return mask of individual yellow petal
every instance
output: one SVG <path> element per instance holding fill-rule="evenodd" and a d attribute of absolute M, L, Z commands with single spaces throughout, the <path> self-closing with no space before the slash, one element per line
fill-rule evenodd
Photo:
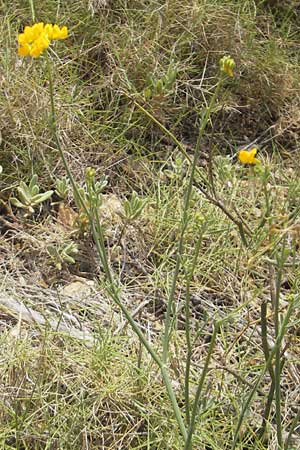
<path fill-rule="evenodd" d="M 28 44 L 24 44 L 24 45 L 19 47 L 18 50 L 18 54 L 23 57 L 27 56 L 28 54 L 29 56 L 30 48 Z"/>
<path fill-rule="evenodd" d="M 66 39 L 68 36 L 68 30 L 67 26 L 63 26 L 60 31 L 60 35 L 59 39 Z"/>
<path fill-rule="evenodd" d="M 51 24 L 46 24 L 44 28 L 44 31 L 47 35 L 49 39 L 53 39 L 53 25 Z"/>
<path fill-rule="evenodd" d="M 33 27 L 27 26 L 26 26 L 24 30 L 24 38 L 28 44 L 34 40 L 34 34 L 32 28 Z"/>
<path fill-rule="evenodd" d="M 33 40 L 37 39 L 43 32 L 44 30 L 44 26 L 43 22 L 41 22 L 33 25 L 32 28 Z"/>
<path fill-rule="evenodd" d="M 251 158 L 254 158 L 257 152 L 257 148 L 253 148 L 253 149 L 249 151 L 249 156 L 250 154 Z"/>
<path fill-rule="evenodd" d="M 33 30 L 33 27 L 25 27 L 24 32 L 24 34 L 27 44 L 31 44 L 36 38 L 36 31 Z"/>
<path fill-rule="evenodd" d="M 43 49 L 45 49 L 49 47 L 50 43 L 50 41 L 45 33 L 44 33 L 40 35 L 38 39 L 36 39 L 35 44 L 39 47 Z"/>
<path fill-rule="evenodd" d="M 63 39 L 67 38 L 68 34 L 68 30 L 66 26 L 64 26 L 60 29 L 58 25 L 54 25 L 53 28 L 53 39 L 58 39 L 56 40 Z"/>
<path fill-rule="evenodd" d="M 31 48 L 29 53 L 31 57 L 36 58 L 38 58 L 42 53 L 44 49 L 36 44 L 34 44 Z"/>
<path fill-rule="evenodd" d="M 27 44 L 27 40 L 25 35 L 26 34 L 22 33 L 18 35 L 18 42 L 20 45 L 24 45 Z"/>
<path fill-rule="evenodd" d="M 59 26 L 55 24 L 53 27 L 53 39 L 59 39 L 60 34 L 60 30 Z"/>

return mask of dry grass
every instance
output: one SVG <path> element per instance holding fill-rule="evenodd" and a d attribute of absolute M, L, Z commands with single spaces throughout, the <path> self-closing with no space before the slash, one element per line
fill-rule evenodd
<path fill-rule="evenodd" d="M 214 319 L 223 319 L 204 391 L 194 442 L 195 449 L 229 449 L 243 398 L 264 365 L 259 307 L 271 295 L 268 252 L 270 228 L 257 228 L 264 214 L 265 192 L 258 176 L 236 163 L 236 150 L 254 141 L 260 145 L 259 157 L 271 173 L 269 185 L 273 231 L 285 229 L 291 256 L 281 284 L 281 315 L 285 312 L 291 298 L 298 296 L 299 271 L 298 164 L 299 136 L 299 29 L 296 12 L 284 6 L 268 8 L 265 2 L 235 1 L 125 1 L 76 1 L 59 3 L 49 0 L 35 6 L 38 20 L 68 24 L 71 38 L 57 45 L 51 55 L 55 73 L 55 97 L 60 135 L 68 161 L 79 183 L 83 185 L 86 166 L 94 166 L 98 177 L 105 174 L 109 179 L 101 209 L 109 260 L 122 289 L 121 296 L 152 343 L 158 349 L 176 255 L 183 196 L 188 181 L 188 165 L 172 141 L 135 105 L 139 103 L 183 142 L 192 156 L 199 123 L 199 114 L 208 103 L 215 88 L 219 57 L 229 53 L 237 62 L 236 77 L 227 82 L 219 98 L 201 148 L 201 172 L 207 173 L 209 151 L 214 150 L 214 184 L 225 205 L 238 211 L 253 232 L 247 249 L 242 247 L 236 227 L 196 189 L 192 198 L 176 297 L 178 324 L 172 343 L 170 370 L 179 405 L 183 407 L 185 344 L 183 331 L 186 272 L 200 234 L 203 233 L 200 255 L 191 284 L 192 328 L 204 327 L 196 341 L 192 359 L 191 392 L 195 390 L 203 366 Z M 105 277 L 89 233 L 80 234 L 69 220 L 78 214 L 70 191 L 64 202 L 55 196 L 28 219 L 21 210 L 10 208 L 9 200 L 19 183 L 37 173 L 42 189 L 50 189 L 64 172 L 53 144 L 49 124 L 49 96 L 43 60 L 23 61 L 16 54 L 16 33 L 32 20 L 27 3 L 2 1 L 0 32 L 3 71 L 0 80 L 1 160 L 0 251 L 1 279 L 0 314 L 1 347 L 0 446 L 5 449 L 183 449 L 183 445 L 159 374 L 105 293 Z M 285 338 L 285 364 L 282 377 L 283 399 L 283 427 L 286 434 L 299 406 L 299 309 L 296 309 Z M 276 449 L 276 431 L 273 409 L 268 425 L 266 442 L 257 438 L 270 379 L 265 377 L 246 419 L 238 449 Z M 140 218 L 128 224 L 121 220 L 125 200 L 134 190 L 148 202 Z M 58 249 L 71 240 L 79 249 L 74 266 L 63 262 L 61 269 L 49 253 L 50 244 Z M 172 87 L 156 93 L 153 85 L 166 77 L 170 68 L 177 69 L 176 79 Z M 274 326 L 271 308 L 268 316 L 270 346 L 274 343 Z M 290 450 L 298 448 L 300 437 L 296 427 Z M 153 89 L 150 97 L 145 96 L 146 87 Z"/>

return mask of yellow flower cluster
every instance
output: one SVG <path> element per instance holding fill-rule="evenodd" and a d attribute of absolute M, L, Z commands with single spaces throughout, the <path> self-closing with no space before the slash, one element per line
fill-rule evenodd
<path fill-rule="evenodd" d="M 45 24 L 41 22 L 35 24 L 32 26 L 26 26 L 23 33 L 19 34 L 18 39 L 19 44 L 18 53 L 21 56 L 30 56 L 34 58 L 38 58 L 42 54 L 45 49 L 49 47 L 51 40 L 58 40 L 67 38 L 68 34 L 68 30 L 66 26 L 62 26 L 61 28 L 57 25 Z"/>
<path fill-rule="evenodd" d="M 233 70 L 234 69 L 236 65 L 234 60 L 229 56 L 225 56 L 221 58 L 219 62 L 220 66 L 220 70 L 224 73 L 231 77 L 235 76 L 234 75 Z"/>
<path fill-rule="evenodd" d="M 252 148 L 250 151 L 246 150 L 240 150 L 238 154 L 238 158 L 241 163 L 246 164 L 254 165 L 261 162 L 256 158 L 255 157 L 257 152 L 257 148 Z"/>

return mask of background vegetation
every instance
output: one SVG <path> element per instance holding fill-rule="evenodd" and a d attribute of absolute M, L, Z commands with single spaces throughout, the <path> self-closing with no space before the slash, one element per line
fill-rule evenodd
<path fill-rule="evenodd" d="M 155 349 L 159 351 L 182 226 L 183 200 L 189 180 L 189 159 L 193 158 L 201 120 L 214 94 L 219 74 L 219 59 L 228 54 L 237 62 L 233 78 L 225 79 L 201 142 L 200 155 L 188 214 L 174 298 L 176 316 L 169 352 L 169 373 L 178 404 L 184 413 L 186 293 L 190 296 L 190 325 L 194 338 L 190 374 L 190 394 L 193 398 L 206 360 L 215 321 L 221 321 L 202 391 L 193 444 L 193 449 L 231 449 L 243 405 L 260 374 L 264 375 L 246 412 L 236 449 L 278 449 L 278 416 L 273 402 L 267 415 L 267 399 L 273 379 L 266 363 L 265 343 L 271 352 L 291 302 L 295 306 L 285 331 L 280 354 L 281 416 L 284 449 L 300 449 L 299 400 L 299 149 L 300 109 L 299 66 L 300 45 L 299 2 L 234 0 L 127 0 L 84 0 L 64 1 L 46 0 L 35 4 L 36 21 L 69 26 L 69 38 L 49 50 L 53 71 L 58 130 L 65 155 L 79 186 L 85 185 L 87 167 L 94 167 L 96 180 L 107 179 L 99 209 L 109 263 L 121 290 L 120 296 Z M 49 86 L 43 58 L 37 60 L 21 59 L 17 53 L 17 36 L 32 19 L 30 1 L 1 1 L 1 64 L 0 85 L 1 155 L 0 256 L 1 272 L 0 312 L 1 342 L 0 447 L 6 449 L 183 449 L 184 445 L 160 373 L 105 290 L 106 280 L 87 221 L 69 185 L 51 133 Z M 54 191 L 44 201 L 32 204 L 33 212 L 14 205 L 13 197 L 20 200 L 20 187 L 28 186 L 35 173 L 40 192 Z M 258 147 L 259 168 L 241 166 L 236 156 L 239 149 Z M 238 228 L 225 211 L 243 222 L 247 233 L 247 245 L 242 245 Z M 210 197 L 203 194 L 202 176 L 209 180 Z M 130 214 L 134 199 L 141 205 L 138 215 Z M 199 255 L 190 275 L 190 267 L 198 247 Z M 182 148 L 163 129 L 175 136 Z"/>

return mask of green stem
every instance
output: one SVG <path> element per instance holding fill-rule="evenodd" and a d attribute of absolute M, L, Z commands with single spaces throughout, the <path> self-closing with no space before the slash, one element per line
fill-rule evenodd
<path fill-rule="evenodd" d="M 262 346 L 264 354 L 265 360 L 266 361 L 268 360 L 270 352 L 269 351 L 269 346 L 267 337 L 268 335 L 267 326 L 268 328 L 267 321 L 267 301 L 263 301 L 261 304 L 261 330 Z M 273 382 L 274 378 L 274 371 L 272 366 L 270 366 L 269 369 L 270 376 Z"/>
<path fill-rule="evenodd" d="M 263 414 L 262 425 L 259 431 L 258 432 L 258 436 L 261 440 L 263 438 L 268 422 L 272 405 L 275 389 L 275 378 L 273 378 L 271 384 L 268 395 L 267 400 Z M 281 373 L 284 365 L 284 361 L 282 361 L 281 366 Z M 270 364 L 270 368 L 272 367 L 272 370 L 273 368 Z"/>
<path fill-rule="evenodd" d="M 265 202 L 265 212 L 257 228 L 259 228 L 258 229 L 263 227 L 267 221 L 269 222 L 269 226 L 271 226 L 272 221 L 271 212 L 271 208 L 269 190 L 268 192 L 267 183 L 268 179 L 266 178 L 267 179 L 263 179 L 263 190 Z"/>
<path fill-rule="evenodd" d="M 32 21 L 34 22 L 36 21 L 35 8 L 34 4 L 34 0 L 29 0 L 30 7 L 31 11 Z"/>
<path fill-rule="evenodd" d="M 281 345 L 279 344 L 276 349 L 275 356 L 275 395 L 276 417 L 277 439 L 278 449 L 281 450 L 283 447 L 282 429 L 281 412 L 281 389 L 280 385 L 281 377 Z M 275 301 L 274 310 L 274 314 L 275 336 L 277 338 L 279 334 L 280 330 L 280 296 L 282 276 L 284 261 L 285 243 L 284 239 L 282 247 L 281 255 L 278 262 L 278 267 L 276 281 Z"/>
<path fill-rule="evenodd" d="M 267 312 L 267 301 L 263 300 L 261 304 L 261 334 L 262 346 L 265 359 L 265 362 L 267 362 L 269 358 L 270 353 L 268 341 L 268 335 Z M 275 377 L 273 367 L 271 363 L 268 368 L 269 373 L 271 378 L 271 385 L 268 396 L 263 417 L 262 425 L 260 430 L 258 434 L 261 439 L 265 432 L 266 427 L 270 412 L 273 400 L 275 389 Z"/>
<path fill-rule="evenodd" d="M 76 183 L 68 164 L 61 146 L 57 130 L 53 83 L 51 65 L 48 54 L 46 54 L 49 88 L 50 94 L 51 116 L 51 126 L 55 143 L 67 174 L 70 180 L 73 190 L 89 219 L 92 233 L 100 259 L 109 283 L 107 290 L 115 304 L 120 308 L 126 319 L 139 339 L 160 369 L 162 376 L 173 410 L 177 422 L 184 441 L 187 439 L 187 433 L 180 409 L 177 402 L 168 373 L 165 366 L 152 347 L 149 343 L 130 313 L 120 300 L 119 293 L 113 278 L 109 265 L 106 253 L 103 232 L 97 208 L 95 208 L 95 217 L 88 209 L 79 191 Z"/>
<path fill-rule="evenodd" d="M 298 409 L 297 413 L 294 418 L 291 425 L 290 430 L 284 444 L 284 450 L 288 450 L 291 448 L 290 445 L 295 427 L 299 424 L 300 418 L 300 409 Z"/>
<path fill-rule="evenodd" d="M 186 319 L 185 329 L 187 348 L 186 362 L 185 366 L 184 381 L 185 408 L 187 426 L 190 424 L 190 392 L 189 394 L 190 388 L 190 373 L 192 353 L 192 345 L 189 326 L 190 326 L 190 312 L 188 311 L 190 303 L 190 292 L 188 291 L 186 295 L 186 316 L 185 321 Z"/>
<path fill-rule="evenodd" d="M 184 239 L 185 233 L 188 223 L 188 213 L 194 180 L 200 151 L 200 147 L 203 135 L 212 112 L 222 84 L 222 78 L 220 78 L 209 105 L 205 112 L 200 126 L 190 173 L 188 185 L 186 190 L 182 216 L 181 223 L 181 231 L 177 250 L 176 261 L 170 293 L 169 296 L 165 320 L 165 328 L 163 340 L 163 352 L 162 359 L 165 364 L 167 364 L 169 344 L 172 330 L 172 326 L 171 316 L 174 309 L 174 303 L 175 291 L 180 268 L 184 245 Z"/>
<path fill-rule="evenodd" d="M 194 273 L 198 258 L 202 241 L 202 232 L 195 246 L 195 252 L 193 260 L 191 269 L 188 274 L 185 299 L 185 335 L 186 337 L 187 351 L 185 369 L 184 392 L 185 390 L 185 401 L 186 421 L 189 426 L 190 423 L 190 405 L 189 388 L 190 384 L 189 382 L 190 376 L 191 360 L 193 347 L 190 333 L 191 329 L 190 324 L 190 287 L 192 278 Z"/>
<path fill-rule="evenodd" d="M 60 140 L 58 135 L 57 126 L 55 105 L 54 98 L 54 91 L 53 80 L 52 76 L 51 63 L 47 52 L 46 51 L 45 56 L 47 66 L 47 70 L 49 87 L 50 96 L 51 116 L 51 121 L 50 121 L 52 132 L 57 149 L 71 183 L 73 191 L 74 191 L 86 213 L 88 213 L 86 206 L 78 190 L 78 188 L 74 178 L 71 172 L 63 151 L 61 147 Z"/>
<path fill-rule="evenodd" d="M 109 266 L 105 249 L 104 237 L 99 215 L 97 208 L 96 211 L 96 228 L 93 222 L 91 223 L 93 236 L 96 242 L 97 250 L 101 260 L 105 272 L 110 284 L 108 291 L 110 293 L 111 297 L 121 310 L 129 324 L 130 324 L 133 330 L 137 335 L 140 341 L 144 346 L 152 358 L 160 368 L 163 380 L 167 390 L 179 428 L 184 439 L 186 441 L 187 434 L 180 410 L 175 396 L 169 376 L 163 363 L 157 354 L 149 343 L 130 313 L 120 300 L 119 294 L 113 279 Z"/>
<path fill-rule="evenodd" d="M 208 352 L 202 372 L 200 380 L 197 389 L 194 401 L 188 432 L 187 441 L 186 439 L 184 450 L 192 450 L 192 439 L 194 432 L 197 414 L 198 413 L 200 398 L 205 379 L 208 371 L 208 368 L 211 358 L 220 324 L 218 321 L 215 325 Z"/>
<path fill-rule="evenodd" d="M 242 408 L 235 433 L 233 442 L 232 446 L 232 450 L 236 448 L 237 443 L 239 439 L 239 435 L 241 427 L 243 423 L 244 417 L 259 386 L 266 372 L 271 364 L 275 354 L 278 346 L 280 347 L 285 334 L 286 328 L 292 313 L 295 301 L 295 298 L 290 301 L 285 317 L 284 316 L 281 327 L 273 348 L 269 355 L 269 357 L 265 364 L 252 389 Z"/>

